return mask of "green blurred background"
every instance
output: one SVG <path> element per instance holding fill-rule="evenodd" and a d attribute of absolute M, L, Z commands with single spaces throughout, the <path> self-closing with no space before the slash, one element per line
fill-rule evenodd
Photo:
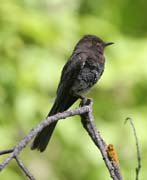
<path fill-rule="evenodd" d="M 137 130 L 142 156 L 142 167 L 140 175 L 140 180 L 146 179 L 147 175 L 147 158 L 146 154 L 147 150 L 146 138 L 147 120 L 147 62 L 147 1 L 143 0 L 113 0 L 111 1 L 97 0 L 5 0 L 0 0 L 0 150 L 12 147 L 45 117 L 53 103 L 62 68 L 70 55 L 76 42 L 85 34 L 94 34 L 107 41 L 112 41 L 116 43 L 105 51 L 106 61 L 105 73 L 99 82 L 87 96 L 94 99 L 94 114 L 97 126 L 106 142 L 114 144 L 117 150 L 124 179 L 135 180 L 136 154 L 136 148 L 132 130 L 128 124 L 124 125 L 125 118 L 129 116 L 133 118 Z M 51 141 L 47 149 L 43 154 L 36 151 L 30 151 L 30 146 L 23 150 L 21 157 L 28 168 L 35 176 L 39 180 L 101 180 L 110 179 L 109 175 L 99 152 L 81 125 L 79 117 L 73 117 L 59 123 Z M 25 180 L 26 178 L 18 167 L 14 160 L 0 175 L 0 179 L 7 180 L 13 179 L 18 180 Z M 7 156 L 1 156 L 0 159 L 2 162 Z M 78 101 L 72 108 L 78 107 L 79 103 Z"/>

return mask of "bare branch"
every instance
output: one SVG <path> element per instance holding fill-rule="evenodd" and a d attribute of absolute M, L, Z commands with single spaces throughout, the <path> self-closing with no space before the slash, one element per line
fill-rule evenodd
<path fill-rule="evenodd" d="M 0 151 L 0 155 L 8 154 L 14 151 L 14 148 L 9 149 Z"/>
<path fill-rule="evenodd" d="M 86 130 L 90 136 L 93 141 L 100 151 L 104 161 L 109 171 L 110 175 L 113 180 L 122 180 L 122 176 L 121 174 L 119 165 L 112 162 L 111 161 L 108 157 L 106 150 L 106 144 L 102 138 L 96 127 L 92 113 L 92 101 L 91 99 L 87 99 L 87 101 L 84 100 L 82 103 L 86 103 L 85 104 L 90 106 L 90 111 L 87 113 L 81 115 L 81 119 L 83 126 Z M 80 104 L 83 106 L 84 104 Z"/>
<path fill-rule="evenodd" d="M 125 124 L 128 120 L 129 121 L 131 126 L 133 130 L 133 132 L 135 139 L 137 154 L 137 158 L 138 166 L 136 168 L 136 180 L 139 180 L 139 175 L 141 168 L 141 155 L 139 145 L 139 143 L 136 131 L 133 121 L 133 119 L 129 117 L 127 117 L 125 121 Z"/>
<path fill-rule="evenodd" d="M 31 141 L 36 134 L 40 132 L 43 128 L 56 121 L 64 119 L 71 116 L 80 115 L 81 117 L 82 123 L 84 127 L 97 147 L 98 147 L 101 153 L 107 167 L 109 171 L 110 175 L 113 180 L 122 180 L 122 177 L 120 171 L 119 165 L 117 165 L 112 161 L 114 160 L 109 159 L 108 155 L 106 151 L 106 144 L 100 135 L 100 134 L 97 130 L 92 113 L 92 101 L 93 100 L 84 98 L 81 102 L 81 107 L 77 109 L 73 110 L 66 111 L 62 113 L 54 114 L 56 115 L 51 116 L 44 120 L 29 132 L 14 148 L 2 151 L 0 151 L 0 155 L 11 153 L 10 154 L 1 164 L 0 167 L 0 171 L 1 171 L 10 163 L 12 159 L 16 159 L 16 161 L 18 165 L 29 179 L 31 180 L 35 180 L 34 176 L 33 176 L 25 166 L 22 161 L 19 157 L 19 155 L 23 148 L 25 148 L 27 144 Z"/>

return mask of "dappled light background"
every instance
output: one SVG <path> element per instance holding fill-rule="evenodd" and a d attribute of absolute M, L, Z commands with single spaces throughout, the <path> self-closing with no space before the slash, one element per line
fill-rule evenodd
<path fill-rule="evenodd" d="M 140 175 L 140 180 L 147 178 L 147 160 L 146 155 L 147 149 L 146 136 L 147 120 L 147 62 L 147 1 L 141 0 L 117 0 L 110 1 L 92 0 L 0 0 L 0 150 L 12 147 L 43 119 L 45 118 L 52 105 L 56 95 L 56 89 L 60 78 L 60 74 L 63 67 L 71 53 L 77 41 L 85 34 L 94 34 L 107 41 L 115 42 L 114 45 L 106 49 L 105 53 L 106 59 L 106 64 L 105 71 L 100 81 L 91 91 L 87 96 L 93 98 L 94 102 L 94 115 L 96 122 L 98 128 L 106 142 L 114 144 L 117 151 L 124 179 L 135 180 L 135 168 L 137 164 L 135 141 L 129 124 L 124 125 L 125 118 L 129 116 L 133 118 L 137 130 L 142 158 L 142 169 Z M 57 127 L 50 143 L 47 149 L 43 154 L 36 151 L 30 151 L 30 146 L 24 149 L 21 156 L 28 168 L 35 176 L 39 180 L 81 180 L 110 179 L 108 173 L 101 156 L 97 149 L 81 125 L 79 117 L 73 117 L 60 122 Z M 26 178 L 17 166 L 14 160 L 0 175 L 0 179 L 8 180 L 13 179 L 18 180 Z M 78 107 L 79 103 L 78 101 L 72 108 Z M 0 161 L 4 160 L 7 156 L 2 156 Z"/>

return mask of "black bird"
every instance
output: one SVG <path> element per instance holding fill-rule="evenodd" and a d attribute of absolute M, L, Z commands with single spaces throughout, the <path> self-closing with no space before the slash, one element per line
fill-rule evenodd
<path fill-rule="evenodd" d="M 80 39 L 80 40 L 75 47 L 71 56 L 65 65 L 62 71 L 61 77 L 57 90 L 57 95 L 54 103 L 47 117 L 55 114 L 59 112 L 62 112 L 68 109 L 76 100 L 80 98 L 82 94 L 90 89 L 100 78 L 104 70 L 105 61 L 104 54 L 104 50 L 106 46 L 113 44 L 112 42 L 107 43 L 105 42 L 101 39 L 94 35 L 85 35 L 84 37 Z M 55 122 L 44 128 L 41 132 L 38 133 L 31 147 L 31 149 L 36 149 L 36 148 L 41 152 L 43 152 L 46 148 L 48 144 L 54 129 L 57 123 L 58 122 Z"/>

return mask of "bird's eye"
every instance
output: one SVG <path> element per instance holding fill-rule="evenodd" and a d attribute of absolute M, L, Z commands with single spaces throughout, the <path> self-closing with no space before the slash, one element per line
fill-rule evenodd
<path fill-rule="evenodd" d="M 99 46 L 99 43 L 96 43 L 96 46 Z"/>

